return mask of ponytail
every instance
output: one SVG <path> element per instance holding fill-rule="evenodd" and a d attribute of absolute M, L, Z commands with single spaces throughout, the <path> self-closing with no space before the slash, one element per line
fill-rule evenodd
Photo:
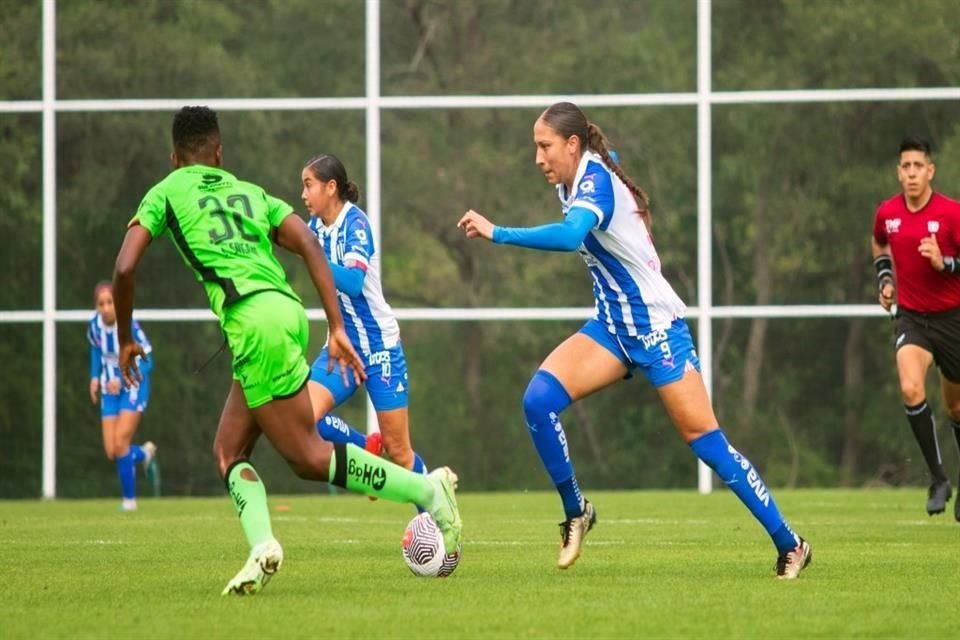
<path fill-rule="evenodd" d="M 340 185 L 338 182 L 338 194 L 343 200 L 355 203 L 358 202 L 360 195 L 359 189 L 357 185 L 351 181 L 347 181 L 345 185 Z"/>
<path fill-rule="evenodd" d="M 607 168 L 619 178 L 633 195 L 638 207 L 637 213 L 640 215 L 649 230 L 651 226 L 651 220 L 649 196 L 638 186 L 634 182 L 612 158 L 609 150 L 607 138 L 597 124 L 588 121 L 586 127 L 587 132 L 586 139 L 586 147 L 598 154 Z"/>

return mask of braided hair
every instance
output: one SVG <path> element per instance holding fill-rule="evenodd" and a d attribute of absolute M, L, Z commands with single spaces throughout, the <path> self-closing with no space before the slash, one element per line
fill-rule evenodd
<path fill-rule="evenodd" d="M 560 102 L 552 105 L 539 117 L 542 121 L 566 139 L 576 135 L 581 142 L 581 146 L 598 154 L 606 167 L 620 179 L 632 194 L 638 207 L 637 212 L 649 229 L 651 222 L 649 195 L 635 183 L 611 157 L 608 140 L 599 126 L 589 121 L 579 107 L 569 102 Z"/>

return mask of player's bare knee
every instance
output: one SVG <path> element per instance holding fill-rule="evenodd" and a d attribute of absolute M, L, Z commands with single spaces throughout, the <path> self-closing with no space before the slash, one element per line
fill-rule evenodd
<path fill-rule="evenodd" d="M 923 402 L 926 396 L 924 385 L 921 383 L 910 382 L 901 382 L 901 396 L 905 405 L 910 406 L 915 406 Z"/>
<path fill-rule="evenodd" d="M 288 458 L 287 461 L 291 469 L 298 477 L 309 480 L 327 481 L 329 477 L 330 454 L 326 448 L 317 448 L 314 451 L 298 455 L 294 458 Z"/>
<path fill-rule="evenodd" d="M 219 475 L 223 480 L 226 476 L 227 470 L 241 457 L 234 452 L 228 452 L 219 441 L 214 441 L 213 454 L 217 467 Z"/>

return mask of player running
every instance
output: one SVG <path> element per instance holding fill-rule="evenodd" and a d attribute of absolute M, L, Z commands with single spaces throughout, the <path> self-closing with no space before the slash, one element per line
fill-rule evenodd
<path fill-rule="evenodd" d="M 716 419 L 700 373 L 700 364 L 683 314 L 686 307 L 663 276 L 649 230 L 650 214 L 648 197 L 613 159 L 603 132 L 573 103 L 552 104 L 535 122 L 533 130 L 537 164 L 548 182 L 556 186 L 564 221 L 532 228 L 511 228 L 496 226 L 474 210 L 467 211 L 458 223 L 469 238 L 481 237 L 493 242 L 549 251 L 577 251 L 583 258 L 594 281 L 596 313 L 579 331 L 555 348 L 532 377 L 522 402 L 530 436 L 561 498 L 566 519 L 561 525 L 561 548 L 557 566 L 565 570 L 580 556 L 583 540 L 596 522 L 596 508 L 580 494 L 559 415 L 571 404 L 614 383 L 638 368 L 656 389 L 674 426 L 693 452 L 719 475 L 770 535 L 777 550 L 776 576 L 785 579 L 796 579 L 811 560 L 810 545 L 792 531 L 753 465 L 729 444 Z"/>
<path fill-rule="evenodd" d="M 460 544 L 461 524 L 454 493 L 458 477 L 445 466 L 426 476 L 413 473 L 351 444 L 330 444 L 318 436 L 306 384 L 311 370 L 305 357 L 310 329 L 301 300 L 290 286 L 272 248 L 271 240 L 302 257 L 323 304 L 328 323 L 329 371 L 338 365 L 343 376 L 354 375 L 363 380 L 363 364 L 349 343 L 336 302 L 334 285 L 327 261 L 313 234 L 290 206 L 251 183 L 240 180 L 222 168 L 222 148 L 217 113 L 206 107 L 183 107 L 173 119 L 173 172 L 148 191 L 131 221 L 115 265 L 114 289 L 120 344 L 119 362 L 123 378 L 131 385 L 140 380 L 136 359 L 144 350 L 133 340 L 131 320 L 137 266 L 153 238 L 166 233 L 205 289 L 232 352 L 233 381 L 218 426 L 213 449 L 218 468 L 236 508 L 251 552 L 245 565 L 223 590 L 223 594 L 256 594 L 281 566 L 284 551 L 273 535 L 264 484 L 249 459 L 259 435 L 264 434 L 299 477 L 331 483 L 358 493 L 425 506 L 442 530 L 446 549 L 451 552 Z"/>

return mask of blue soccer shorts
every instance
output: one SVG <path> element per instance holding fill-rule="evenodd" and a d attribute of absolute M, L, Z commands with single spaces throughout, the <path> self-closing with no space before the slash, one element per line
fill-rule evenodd
<path fill-rule="evenodd" d="M 131 411 L 143 413 L 148 406 L 150 391 L 150 380 L 149 375 L 144 375 L 137 387 L 127 388 L 122 388 L 119 394 L 101 393 L 101 418 L 116 417 L 121 411 Z"/>
<path fill-rule="evenodd" d="M 402 348 L 399 344 L 393 348 L 371 353 L 360 354 L 365 366 L 367 392 L 375 409 L 379 411 L 384 411 L 408 407 L 408 389 L 409 385 L 407 367 Z M 358 385 L 352 371 L 347 371 L 347 382 L 345 383 L 339 367 L 335 364 L 333 372 L 327 373 L 329 358 L 328 350 L 325 346 L 312 365 L 310 379 L 322 385 L 333 395 L 336 407 L 354 395 Z"/>
<path fill-rule="evenodd" d="M 690 332 L 684 320 L 676 319 L 668 328 L 655 330 L 638 336 L 629 336 L 610 333 L 605 324 L 595 319 L 590 319 L 579 331 L 602 346 L 621 361 L 627 368 L 629 372 L 640 369 L 654 387 L 660 387 L 680 380 L 688 370 L 700 371 L 700 364 Z"/>

